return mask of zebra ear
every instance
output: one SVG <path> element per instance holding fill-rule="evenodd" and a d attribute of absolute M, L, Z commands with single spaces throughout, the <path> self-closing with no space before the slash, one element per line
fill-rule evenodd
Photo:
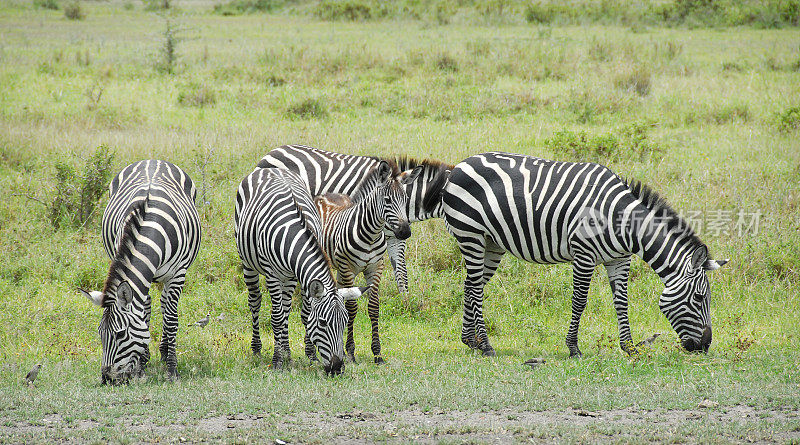
<path fill-rule="evenodd" d="M 714 260 L 710 259 L 705 261 L 703 265 L 703 269 L 707 271 L 712 271 L 716 270 L 720 268 L 729 262 L 729 259 L 719 260 Z"/>
<path fill-rule="evenodd" d="M 102 292 L 98 291 L 90 291 L 83 288 L 78 288 L 79 292 L 89 299 L 92 303 L 98 306 L 102 307 L 103 297 Z"/>
<path fill-rule="evenodd" d="M 322 282 L 318 279 L 314 279 L 309 283 L 308 290 L 308 297 L 313 301 L 317 301 L 321 300 L 324 295 L 324 286 Z"/>
<path fill-rule="evenodd" d="M 392 173 L 392 169 L 386 161 L 381 161 L 377 167 L 378 171 L 378 177 L 380 182 L 386 182 L 390 177 Z"/>
<path fill-rule="evenodd" d="M 420 165 L 409 171 L 401 173 L 401 184 L 410 184 L 419 177 L 423 170 L 423 167 Z"/>
<path fill-rule="evenodd" d="M 693 269 L 698 269 L 702 267 L 708 260 L 708 251 L 705 246 L 701 246 L 695 250 L 692 255 L 692 263 Z"/>
<path fill-rule="evenodd" d="M 128 310 L 133 298 L 133 291 L 130 285 L 127 281 L 124 281 L 118 285 L 116 292 L 116 304 L 119 309 L 124 311 Z"/>

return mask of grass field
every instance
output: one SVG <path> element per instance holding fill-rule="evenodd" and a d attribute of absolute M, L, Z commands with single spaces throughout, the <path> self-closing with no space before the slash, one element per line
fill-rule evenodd
<path fill-rule="evenodd" d="M 415 442 L 799 442 L 800 436 L 800 32 L 798 28 L 710 27 L 643 22 L 527 23 L 520 8 L 480 16 L 461 6 L 445 21 L 426 14 L 354 21 L 321 21 L 313 1 L 264 13 L 227 16 L 212 13 L 213 3 L 176 2 L 177 10 L 150 12 L 137 2 L 80 2 L 83 20 L 65 19 L 65 9 L 34 8 L 30 2 L 0 1 L 0 187 L 5 194 L 0 211 L 0 442 L 106 441 Z M 498 357 L 489 360 L 467 351 L 460 341 L 463 268 L 457 248 L 439 220 L 414 224 L 408 250 L 410 293 L 399 296 L 389 267 L 382 282 L 381 331 L 386 366 L 372 365 L 366 313 L 356 319 L 357 364 L 349 364 L 341 378 L 327 378 L 303 357 L 299 316 L 292 315 L 290 336 L 295 360 L 292 370 L 274 373 L 267 360 L 251 357 L 247 296 L 233 239 L 233 207 L 236 185 L 271 147 L 294 142 L 352 154 L 403 154 L 455 163 L 475 153 L 501 150 L 558 159 L 590 159 L 651 185 L 692 221 L 714 256 L 732 262 L 711 276 L 714 341 L 707 356 L 684 353 L 656 302 L 664 286 L 647 265 L 635 259 L 630 286 L 630 315 L 635 341 L 660 331 L 664 334 L 640 356 L 627 357 L 618 349 L 616 320 L 605 272 L 598 268 L 581 325 L 582 360 L 569 360 L 564 341 L 570 313 L 571 266 L 534 266 L 507 256 L 486 290 L 485 316 Z M 204 240 L 179 306 L 178 383 L 165 383 L 157 349 L 162 320 L 154 316 L 151 362 L 145 380 L 119 388 L 99 385 L 99 311 L 75 291 L 78 286 L 101 288 L 109 265 L 99 234 L 99 216 L 108 198 L 103 195 L 87 224 L 51 223 L 51 205 L 70 182 L 57 182 L 57 171 L 81 170 L 101 145 L 111 150 L 113 172 L 138 159 L 163 158 L 184 167 L 198 185 Z M 35 362 L 45 364 L 34 386 L 23 386 L 21 379 Z M 185 326 L 208 313 L 228 315 L 203 329 Z M 520 364 L 534 355 L 548 362 L 532 370 Z M 271 355 L 272 334 L 264 324 L 265 358 Z"/>

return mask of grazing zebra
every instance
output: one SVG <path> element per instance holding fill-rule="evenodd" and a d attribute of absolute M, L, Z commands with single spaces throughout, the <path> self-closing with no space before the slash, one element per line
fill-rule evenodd
<path fill-rule="evenodd" d="M 585 307 L 590 280 L 596 265 L 604 263 L 612 289 L 619 327 L 621 349 L 630 353 L 633 349 L 627 313 L 627 287 L 631 255 L 636 254 L 651 266 L 666 285 L 658 304 L 689 351 L 708 350 L 712 337 L 709 309 L 710 289 L 706 271 L 718 269 L 727 262 L 711 260 L 707 249 L 684 220 L 656 193 L 641 183 L 622 179 L 604 166 L 593 163 L 556 162 L 522 155 L 493 152 L 473 156 L 456 165 L 442 189 L 430 191 L 429 202 L 441 201 L 447 230 L 455 237 L 466 262 L 467 274 L 464 286 L 464 314 L 461 338 L 464 343 L 473 348 L 481 349 L 485 355 L 495 355 L 486 332 L 482 312 L 483 288 L 495 272 L 504 253 L 508 252 L 526 261 L 549 264 L 573 261 L 572 316 L 566 339 L 571 356 L 580 356 L 578 345 L 578 328 L 581 315 Z"/>
<path fill-rule="evenodd" d="M 161 305 L 163 316 L 163 334 L 159 349 L 162 361 L 166 362 L 168 379 L 177 379 L 175 343 L 178 325 L 177 308 L 187 269 L 196 257 L 201 241 L 201 226 L 194 202 L 196 191 L 193 182 L 184 171 L 169 162 L 158 160 L 143 160 L 127 166 L 113 179 L 109 187 L 110 199 L 102 218 L 102 236 L 105 249 L 112 261 L 102 292 L 81 290 L 92 302 L 104 309 L 99 330 L 103 350 L 101 374 L 103 383 L 121 383 L 142 372 L 149 358 L 151 300 L 148 293 L 152 282 L 162 282 Z"/>
<path fill-rule="evenodd" d="M 405 205 L 407 198 L 400 184 L 413 182 L 420 170 L 416 169 L 407 175 L 403 173 L 396 177 L 390 164 L 381 160 L 366 176 L 350 197 L 340 194 L 329 193 L 316 197 L 314 201 L 323 225 L 322 245 L 334 268 L 338 270 L 338 285 L 347 287 L 352 286 L 357 275 L 363 272 L 369 292 L 368 303 L 368 314 L 371 322 L 372 336 L 371 348 L 375 363 L 383 363 L 378 330 L 379 308 L 380 304 L 378 289 L 384 265 L 383 256 L 386 250 L 384 227 L 397 227 L 405 217 Z M 346 351 L 350 360 L 355 363 L 353 327 L 357 309 L 357 301 L 347 302 L 348 318 Z"/>
<path fill-rule="evenodd" d="M 308 186 L 309 192 L 314 196 L 330 193 L 352 195 L 364 177 L 383 160 L 396 164 L 400 172 L 409 172 L 415 168 L 420 168 L 420 172 L 415 179 L 404 185 L 408 198 L 406 204 L 406 216 L 409 223 L 442 216 L 441 205 L 423 206 L 423 201 L 432 180 L 440 177 L 439 172 L 443 170 L 451 170 L 453 166 L 430 160 L 419 161 L 411 158 L 401 157 L 386 159 L 369 156 L 359 156 L 335 153 L 301 145 L 287 145 L 272 150 L 258 162 L 258 167 L 273 167 L 284 168 L 298 173 Z M 403 293 L 407 292 L 408 284 L 405 256 L 406 243 L 394 235 L 390 227 L 386 232 L 387 249 L 394 272 L 399 292 Z"/>
<path fill-rule="evenodd" d="M 347 318 L 343 301 L 355 300 L 361 293 L 360 288 L 337 289 L 325 254 L 320 245 L 321 225 L 310 195 L 300 177 L 289 171 L 272 168 L 257 168 L 242 181 L 238 189 L 235 210 L 235 235 L 238 251 L 242 261 L 244 280 L 248 288 L 253 334 L 251 346 L 254 353 L 260 353 L 259 315 L 262 297 L 259 287 L 259 274 L 264 275 L 271 299 L 271 321 L 275 342 L 273 365 L 278 370 L 292 362 L 288 337 L 288 320 L 293 292 L 299 281 L 303 295 L 301 317 L 307 328 L 306 344 L 317 346 L 325 372 L 338 375 L 343 369 L 343 334 Z"/>

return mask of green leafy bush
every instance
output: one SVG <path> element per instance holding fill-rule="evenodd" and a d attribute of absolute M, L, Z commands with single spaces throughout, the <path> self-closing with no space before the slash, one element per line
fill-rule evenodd
<path fill-rule="evenodd" d="M 55 179 L 56 187 L 56 195 L 49 209 L 51 223 L 57 229 L 63 226 L 82 227 L 92 217 L 99 199 L 107 188 L 112 172 L 112 166 L 114 155 L 107 146 L 101 145 L 85 162 L 83 172 L 77 173 L 73 167 L 68 164 L 61 162 L 55 163 L 56 175 Z"/>
<path fill-rule="evenodd" d="M 42 9 L 59 10 L 59 5 L 57 0 L 33 0 L 33 4 L 34 8 L 38 9 Z"/>
<path fill-rule="evenodd" d="M 213 12 L 221 15 L 228 16 L 272 11 L 282 5 L 282 1 L 270 0 L 232 0 L 226 3 L 221 3 L 214 6 Z"/>
<path fill-rule="evenodd" d="M 64 15 L 67 19 L 72 20 L 81 20 L 85 18 L 85 14 L 83 11 L 79 1 L 75 0 L 67 4 L 64 8 Z"/>
<path fill-rule="evenodd" d="M 316 99 L 309 98 L 289 106 L 286 111 L 286 116 L 292 119 L 307 119 L 316 118 L 318 119 L 327 117 L 328 113 L 325 107 Z"/>
<path fill-rule="evenodd" d="M 786 133 L 795 131 L 800 130 L 800 106 L 792 107 L 786 110 L 778 116 L 778 127 L 780 131 Z"/>
<path fill-rule="evenodd" d="M 651 125 L 641 122 L 636 122 L 617 128 L 614 132 L 598 135 L 589 135 L 584 131 L 576 132 L 569 130 L 558 131 L 551 137 L 545 140 L 545 146 L 553 152 L 556 156 L 570 160 L 606 162 L 610 160 L 617 160 L 621 159 L 643 161 L 648 157 L 660 152 L 659 148 L 649 140 L 647 133 Z"/>
<path fill-rule="evenodd" d="M 361 21 L 368 20 L 373 17 L 372 5 L 368 3 L 356 0 L 322 0 L 314 10 L 314 14 L 321 19 L 326 20 L 351 21 Z"/>

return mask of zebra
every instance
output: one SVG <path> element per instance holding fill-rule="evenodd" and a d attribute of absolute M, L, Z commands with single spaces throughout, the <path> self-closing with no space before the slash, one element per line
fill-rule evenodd
<path fill-rule="evenodd" d="M 442 217 L 441 206 L 436 203 L 428 207 L 423 206 L 423 200 L 432 181 L 441 177 L 440 173 L 451 171 L 454 166 L 433 160 L 421 160 L 400 156 L 389 158 L 350 155 L 330 152 L 303 145 L 285 145 L 272 150 L 258 162 L 258 167 L 275 167 L 284 168 L 298 173 L 308 186 L 309 192 L 314 196 L 330 193 L 352 195 L 364 177 L 383 160 L 395 164 L 401 172 L 409 172 L 415 168 L 420 168 L 415 180 L 403 185 L 408 197 L 406 204 L 406 217 L 409 223 Z M 386 231 L 387 249 L 399 292 L 406 293 L 408 289 L 408 282 L 405 255 L 406 242 L 396 236 L 391 229 Z"/>
<path fill-rule="evenodd" d="M 161 303 L 163 318 L 163 333 L 159 348 L 162 361 L 166 362 L 167 376 L 171 381 L 178 377 L 175 344 L 178 325 L 177 306 L 184 285 L 186 271 L 196 257 L 201 243 L 201 225 L 194 203 L 196 192 L 194 183 L 184 171 L 172 163 L 160 160 L 144 160 L 128 165 L 109 184 L 109 201 L 103 215 L 101 229 L 104 248 L 112 262 L 102 291 L 79 290 L 93 303 L 103 308 L 103 315 L 98 329 L 102 345 L 101 376 L 103 383 L 124 383 L 134 376 L 142 374 L 149 357 L 151 301 L 149 291 L 152 282 L 162 282 Z"/>
<path fill-rule="evenodd" d="M 581 315 L 585 307 L 590 281 L 596 264 L 604 264 L 612 290 L 620 335 L 620 348 L 627 353 L 634 352 L 627 312 L 628 305 L 627 292 L 631 255 L 637 254 L 654 269 L 666 286 L 659 300 L 659 306 L 680 338 L 684 348 L 689 351 L 708 350 L 712 339 L 709 305 L 710 287 L 706 272 L 720 268 L 727 260 L 716 261 L 710 258 L 707 248 L 690 227 L 657 193 L 640 182 L 624 180 L 604 166 L 594 163 L 557 162 L 524 155 L 492 152 L 472 156 L 456 165 L 446 181 L 438 181 L 439 189 L 432 189 L 426 199 L 430 203 L 441 202 L 447 229 L 455 237 L 466 264 L 467 274 L 464 284 L 462 342 L 488 356 L 496 355 L 488 339 L 482 313 L 483 288 L 496 271 L 505 252 L 530 262 L 545 264 L 573 262 L 572 316 L 566 338 L 570 355 L 579 357 L 578 330 Z"/>
<path fill-rule="evenodd" d="M 288 320 L 293 292 L 299 282 L 302 292 L 301 318 L 307 329 L 306 344 L 316 346 L 326 373 L 339 375 L 343 370 L 343 333 L 347 319 L 344 302 L 358 298 L 364 290 L 357 288 L 337 289 L 329 265 L 329 261 L 319 243 L 322 231 L 320 221 L 311 198 L 301 178 L 290 171 L 272 168 L 257 168 L 245 178 L 238 188 L 235 209 L 235 238 L 242 264 L 244 281 L 248 289 L 248 302 L 252 317 L 253 335 L 251 345 L 254 354 L 260 354 L 259 314 L 262 300 L 259 284 L 259 274 L 264 276 L 271 299 L 271 321 L 275 344 L 272 363 L 275 369 L 285 368 L 292 362 L 288 336 Z"/>
<path fill-rule="evenodd" d="M 381 161 L 364 178 L 351 196 L 329 193 L 315 197 L 314 202 L 323 224 L 322 245 L 333 266 L 338 272 L 338 285 L 343 286 L 352 286 L 356 276 L 363 272 L 369 293 L 368 300 L 368 314 L 371 322 L 372 336 L 371 348 L 376 364 L 383 363 L 378 327 L 380 299 L 377 293 L 384 265 L 383 256 L 386 250 L 384 227 L 398 227 L 398 220 L 404 219 L 404 209 L 407 198 L 400 184 L 413 182 L 421 169 L 413 169 L 411 173 L 398 175 L 386 161 Z M 355 363 L 353 326 L 358 307 L 356 301 L 348 301 L 346 305 L 348 314 L 346 353 L 351 361 Z"/>

